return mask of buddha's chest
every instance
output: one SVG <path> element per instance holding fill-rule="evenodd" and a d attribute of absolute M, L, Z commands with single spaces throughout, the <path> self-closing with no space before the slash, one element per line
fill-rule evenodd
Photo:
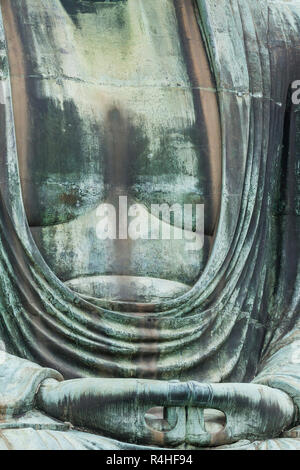
<path fill-rule="evenodd" d="M 215 174 L 211 171 L 211 163 L 216 161 L 215 155 L 218 142 L 218 111 L 215 95 L 208 87 L 211 78 L 207 59 L 192 73 L 191 58 L 198 55 L 190 49 L 189 33 L 182 28 L 172 0 L 147 2 L 131 1 L 116 5 L 100 5 L 88 11 L 71 12 L 64 8 L 64 2 L 55 1 L 50 7 L 31 0 L 13 0 L 4 10 L 8 43 L 21 181 L 26 212 L 38 245 L 50 266 L 61 278 L 68 279 L 83 273 L 136 274 L 193 281 L 208 251 L 193 258 L 193 270 L 185 256 L 184 242 L 175 248 L 167 242 L 141 244 L 133 242 L 130 250 L 116 243 L 101 243 L 95 236 L 96 221 L 94 214 L 98 205 L 119 195 L 144 203 L 148 207 L 152 204 L 206 204 L 206 230 L 210 236 L 214 229 L 217 215 Z M 203 55 L 197 22 L 192 9 L 190 20 L 194 22 L 194 47 Z M 127 259 L 119 263 L 125 252 Z M 153 265 L 140 261 L 145 258 Z M 178 254 L 175 260 L 174 249 Z"/>
<path fill-rule="evenodd" d="M 24 95 L 20 102 L 15 101 L 17 138 L 19 142 L 19 157 L 24 199 L 30 225 L 46 225 L 67 221 L 84 213 L 104 201 L 115 187 L 144 202 L 193 202 L 208 192 L 205 186 L 205 158 L 200 154 L 206 143 L 197 129 L 192 88 L 184 56 L 173 2 L 163 1 L 158 15 L 157 1 L 152 6 L 130 2 L 98 6 L 87 12 L 73 10 L 72 14 L 58 2 L 53 10 L 33 10 L 33 1 L 28 1 L 26 13 L 32 24 L 24 22 L 14 11 L 20 40 L 20 65 L 24 71 Z"/>

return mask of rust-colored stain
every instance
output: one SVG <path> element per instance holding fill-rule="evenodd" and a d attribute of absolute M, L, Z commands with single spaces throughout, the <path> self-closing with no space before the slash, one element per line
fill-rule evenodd
<path fill-rule="evenodd" d="M 21 178 L 21 182 L 27 184 L 29 179 L 28 158 L 29 126 L 30 118 L 28 112 L 28 104 L 26 78 L 26 69 L 22 44 L 17 23 L 11 0 L 1 0 L 1 7 L 5 28 L 5 33 L 7 41 L 10 72 L 10 79 L 12 90 L 14 117 L 14 121 L 16 133 L 16 140 L 18 155 L 19 169 Z M 28 193 L 25 190 L 23 197 Z"/>
<path fill-rule="evenodd" d="M 72 206 L 76 206 L 76 205 L 79 201 L 78 195 L 77 195 L 73 193 L 62 193 L 60 196 L 60 201 L 67 205 Z"/>
<path fill-rule="evenodd" d="M 7 450 L 13 450 L 13 446 L 12 445 L 3 432 L 0 431 L 0 438 L 3 439 L 4 443 L 6 444 Z"/>
<path fill-rule="evenodd" d="M 206 135 L 208 143 L 209 154 L 209 162 L 208 166 L 210 173 L 211 184 L 214 191 L 212 209 L 214 213 L 214 220 L 218 220 L 220 202 L 221 186 L 221 137 L 220 118 L 217 98 L 217 94 L 207 89 L 213 90 L 216 87 L 208 59 L 206 50 L 197 19 L 195 8 L 193 0 L 174 0 L 180 34 L 184 53 L 190 79 L 193 89 L 193 93 L 195 112 L 198 113 L 197 122 L 199 127 L 204 126 L 206 130 Z"/>

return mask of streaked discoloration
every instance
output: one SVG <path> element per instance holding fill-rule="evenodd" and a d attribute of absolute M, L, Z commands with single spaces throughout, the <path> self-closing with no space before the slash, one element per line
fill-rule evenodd
<path fill-rule="evenodd" d="M 64 286 L 44 261 L 32 239 L 27 225 L 21 196 L 9 74 L 5 64 L 0 77 L 0 102 L 6 109 L 1 114 L 5 144 L 1 150 L 0 227 L 0 336 L 7 353 L 0 365 L 0 408 L 11 426 L 16 412 L 21 414 L 37 406 L 60 419 L 71 419 L 75 425 L 95 430 L 93 435 L 77 430 L 61 431 L 36 429 L 46 423 L 38 415 L 28 429 L 1 429 L 0 446 L 31 448 L 98 448 L 139 449 L 141 443 L 190 448 L 208 446 L 257 449 L 288 447 L 299 448 L 298 429 L 289 430 L 299 423 L 300 396 L 299 255 L 298 166 L 298 128 L 297 110 L 286 102 L 291 82 L 298 78 L 300 60 L 299 56 L 300 14 L 298 1 L 198 0 L 202 32 L 216 79 L 222 131 L 222 195 L 218 226 L 211 255 L 203 272 L 194 286 L 182 295 L 147 304 L 105 299 L 87 299 Z M 116 62 L 111 62 L 114 41 L 102 50 L 101 61 L 111 68 L 109 92 L 96 94 L 94 81 L 99 65 L 93 40 L 100 8 L 93 2 L 95 13 L 78 13 L 69 19 L 61 3 L 53 0 L 54 30 L 67 48 L 46 57 L 40 87 L 46 93 L 48 118 L 59 109 L 60 123 L 65 121 L 67 108 L 81 129 L 83 125 L 70 103 L 85 90 L 87 117 L 99 108 L 97 98 L 103 97 L 103 117 L 116 106 L 120 116 L 132 117 L 133 103 L 140 112 L 145 103 L 134 94 L 128 99 L 128 91 L 111 107 L 112 88 L 118 86 L 117 73 L 134 73 L 136 65 L 126 68 L 129 53 L 147 51 L 140 59 L 138 71 L 147 70 L 145 58 L 153 52 L 152 71 L 184 70 L 182 86 L 166 87 L 166 77 L 157 88 L 148 82 L 143 92 L 146 97 L 171 97 L 166 109 L 164 100 L 155 110 L 164 130 L 167 110 L 173 119 L 181 102 L 192 124 L 196 122 L 193 92 L 188 84 L 191 76 L 197 76 L 193 45 L 175 40 L 178 53 L 165 63 L 160 54 L 164 43 L 155 30 L 155 23 L 145 23 L 150 2 L 130 0 L 119 10 L 106 10 L 107 19 L 118 11 L 119 28 L 112 37 L 117 38 L 128 25 L 122 18 L 130 18 L 123 47 L 116 48 Z M 150 407 L 176 408 L 178 420 L 169 412 L 173 426 L 165 432 L 147 425 L 145 415 Z M 226 416 L 226 426 L 214 433 L 203 432 L 203 411 L 206 407 L 221 410 Z M 175 10 L 173 0 L 160 1 L 173 12 L 166 22 L 167 27 L 181 24 L 179 38 L 184 38 L 188 29 L 189 10 Z M 49 2 L 42 0 L 11 0 L 15 5 L 31 7 L 32 19 L 49 14 Z M 130 180 L 123 161 L 114 160 L 107 175 L 121 185 Z M 143 23 L 153 41 L 143 43 L 133 5 L 141 6 Z M 174 175 L 178 169 L 175 149 L 180 147 L 178 134 L 166 160 Z M 7 63 L 3 26 L 0 20 L 0 64 Z M 59 66 L 70 71 L 61 85 L 62 74 L 47 75 L 47 67 Z M 135 130 L 157 117 L 151 112 L 142 119 L 130 122 Z M 90 25 L 86 59 L 82 30 Z M 134 442 L 125 444 L 96 434 L 96 432 Z M 49 51 L 49 41 L 39 42 L 38 51 Z M 147 177 L 155 176 L 158 166 L 155 158 Z M 139 194 L 148 195 L 146 188 L 140 180 Z M 68 219 L 62 225 L 79 220 L 78 214 Z M 164 133 L 163 148 L 168 150 L 169 142 Z M 292 437 L 280 437 L 286 427 Z M 141 138 L 135 148 L 141 148 L 146 140 Z M 63 373 L 65 380 L 56 372 L 46 368 L 51 367 Z M 131 418 L 120 424 L 119 415 Z M 127 135 L 129 119 L 122 127 Z M 293 143 L 293 125 L 297 130 Z"/>

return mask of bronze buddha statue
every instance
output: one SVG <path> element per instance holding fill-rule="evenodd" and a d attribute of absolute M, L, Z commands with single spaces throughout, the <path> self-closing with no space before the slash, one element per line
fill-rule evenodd
<path fill-rule="evenodd" d="M 123 0 L 107 1 L 53 0 L 1 0 L 1 68 L 0 117 L 2 123 L 1 150 L 0 340 L 4 351 L 0 358 L 2 404 L 0 398 L 0 445 L 18 448 L 18 439 L 38 447 L 136 449 L 146 446 L 187 449 L 209 447 L 273 448 L 288 445 L 299 449 L 300 362 L 298 356 L 300 340 L 299 317 L 299 173 L 299 109 L 291 100 L 291 85 L 300 73 L 298 46 L 300 2 L 230 0 Z M 141 234 L 136 237 L 99 237 L 99 206 L 117 204 L 123 197 L 139 211 L 140 220 L 157 220 L 178 237 L 164 239 Z M 188 228 L 174 217 L 151 214 L 152 205 L 204 205 L 204 234 L 193 217 Z M 202 249 L 190 249 L 190 240 L 203 236 Z M 117 210 L 116 228 L 120 227 L 122 217 Z"/>

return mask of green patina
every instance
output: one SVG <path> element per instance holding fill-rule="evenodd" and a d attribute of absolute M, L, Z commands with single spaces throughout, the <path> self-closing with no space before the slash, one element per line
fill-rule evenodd
<path fill-rule="evenodd" d="M 299 70 L 300 9 L 298 1 L 222 0 L 154 0 L 119 2 L 76 2 L 55 0 L 55 16 L 48 1 L 37 8 L 36 0 L 9 0 L 0 9 L 19 18 L 5 27 L 20 35 L 26 64 L 26 102 L 30 119 L 27 161 L 19 161 L 21 170 L 19 175 L 16 141 L 20 132 L 12 110 L 19 110 L 10 82 L 20 77 L 9 74 L 0 81 L 1 158 L 0 213 L 0 345 L 7 351 L 0 354 L 0 442 L 3 447 L 50 447 L 139 449 L 142 445 L 189 449 L 237 443 L 234 448 L 299 448 L 300 373 L 299 280 L 299 164 L 300 130 L 299 107 L 291 105 L 288 91 Z M 93 226 L 97 202 L 105 200 L 112 201 L 119 191 L 128 190 L 131 197 L 145 203 L 167 201 L 202 201 L 216 189 L 208 182 L 220 166 L 209 165 L 208 138 L 212 128 L 205 121 L 205 105 L 208 95 L 195 96 L 197 63 L 194 46 L 202 41 L 192 26 L 195 6 L 199 6 L 201 29 L 216 78 L 222 137 L 222 180 L 221 209 L 213 221 L 218 230 L 209 232 L 203 254 L 187 254 L 185 244 L 145 244 L 141 241 L 99 242 Z M 117 299 L 101 295 L 101 290 L 77 291 L 65 280 L 92 282 L 94 287 L 108 272 L 114 289 L 118 285 Z M 148 301 L 157 284 L 164 284 L 172 295 Z M 227 416 L 214 415 L 213 428 L 204 425 L 206 408 L 220 410 Z M 140 289 L 146 302 L 128 299 L 127 285 L 134 294 Z M 31 184 L 22 190 L 28 217 L 24 214 L 21 187 L 27 180 Z M 27 228 L 31 218 L 45 225 Z M 89 432 L 68 429 L 68 422 Z M 174 280 L 186 282 L 174 292 Z M 152 19 L 161 17 L 159 27 L 151 25 Z M 107 10 L 97 30 L 101 9 Z M 157 419 L 158 407 L 164 408 L 164 415 Z M 0 20 L 0 42 L 5 40 Z"/>

